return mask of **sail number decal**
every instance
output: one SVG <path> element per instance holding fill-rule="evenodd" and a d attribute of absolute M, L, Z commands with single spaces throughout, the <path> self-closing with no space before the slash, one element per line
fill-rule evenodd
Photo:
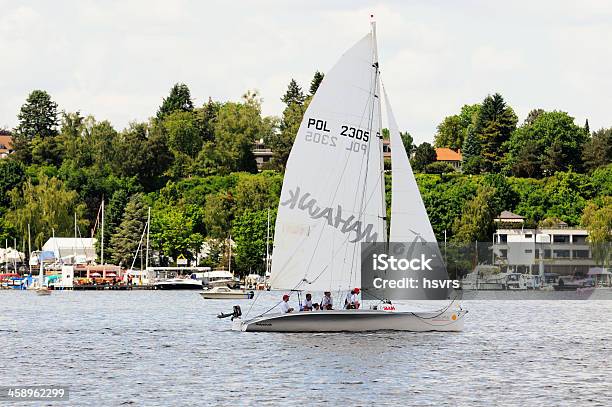
<path fill-rule="evenodd" d="M 307 129 L 313 127 L 316 131 L 314 132 L 309 130 L 305 132 L 305 141 L 309 142 L 318 143 L 323 145 L 327 145 L 332 147 L 336 147 L 337 137 L 326 134 L 330 132 L 327 126 L 327 121 L 322 120 L 318 119 L 310 118 L 308 120 Z"/>
<path fill-rule="evenodd" d="M 364 142 L 368 142 L 369 140 L 369 132 L 361 129 L 350 126 L 343 125 L 342 128 L 341 135 L 344 136 L 351 138 L 355 138 L 357 140 L 363 140 Z"/>
<path fill-rule="evenodd" d="M 307 130 L 305 133 L 305 141 L 325 145 L 332 147 L 337 147 L 337 143 L 338 137 L 328 133 L 331 133 L 326 120 L 324 120 L 313 118 L 308 118 L 307 125 Z M 346 137 L 350 139 L 350 143 L 345 149 L 349 151 L 366 153 L 368 148 L 367 144 L 370 138 L 370 132 L 359 128 L 347 125 L 342 125 L 341 127 L 340 136 Z"/>

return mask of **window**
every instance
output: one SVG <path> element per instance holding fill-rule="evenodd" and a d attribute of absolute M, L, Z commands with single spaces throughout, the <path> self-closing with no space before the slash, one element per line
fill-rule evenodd
<path fill-rule="evenodd" d="M 580 258 L 585 259 L 590 257 L 589 252 L 589 250 L 574 250 L 573 253 L 573 257 L 576 258 Z"/>
<path fill-rule="evenodd" d="M 574 235 L 573 238 L 573 242 L 576 243 L 586 243 L 587 235 Z"/>
<path fill-rule="evenodd" d="M 531 239 L 533 237 L 532 234 L 525 234 L 525 238 L 527 239 Z"/>

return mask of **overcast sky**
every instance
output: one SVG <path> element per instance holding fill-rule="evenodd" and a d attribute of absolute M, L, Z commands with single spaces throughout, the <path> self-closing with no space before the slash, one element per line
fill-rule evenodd
<path fill-rule="evenodd" d="M 411 131 L 417 142 L 432 141 L 437 124 L 446 116 L 458 112 L 462 104 L 479 102 L 489 93 L 500 92 L 522 120 L 532 108 L 557 109 L 569 112 L 581 126 L 588 117 L 592 129 L 612 126 L 612 1 L 583 0 L 579 1 L 416 1 L 236 1 L 16 1 L 0 0 L 0 127 L 15 127 L 19 108 L 32 89 L 46 89 L 63 110 L 93 114 L 98 120 L 109 119 L 118 130 L 131 121 L 150 118 L 175 82 L 187 83 L 198 106 L 211 97 L 217 100 L 237 100 L 248 89 L 258 89 L 264 99 L 263 110 L 265 115 L 280 115 L 283 107 L 280 98 L 292 76 L 307 89 L 314 70 L 328 71 L 342 53 L 369 30 L 369 13 L 374 13 L 378 22 L 379 54 L 383 78 L 401 129 Z"/>

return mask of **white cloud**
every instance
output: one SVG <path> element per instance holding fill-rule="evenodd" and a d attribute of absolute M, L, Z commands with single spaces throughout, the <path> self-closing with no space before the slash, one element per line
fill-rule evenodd
<path fill-rule="evenodd" d="M 447 115 L 456 113 L 463 104 L 479 102 L 489 93 L 500 91 L 522 119 L 531 108 L 565 109 L 581 123 L 588 117 L 592 128 L 612 126 L 608 108 L 612 103 L 612 53 L 608 50 L 612 39 L 612 3 L 600 1 L 515 1 L 503 4 L 480 1 L 445 2 L 421 0 L 407 1 L 231 1 L 166 1 L 156 0 L 56 2 L 33 1 L 22 4 L 0 0 L 0 47 L 3 56 L 0 65 L 0 126 L 15 126 L 17 112 L 31 89 L 47 89 L 63 110 L 78 110 L 112 122 L 119 129 L 133 120 L 143 120 L 153 115 L 174 82 L 187 82 L 198 105 L 210 97 L 221 100 L 236 100 L 248 89 L 259 89 L 264 100 L 263 113 L 279 115 L 283 108 L 280 98 L 290 78 L 294 77 L 307 89 L 314 70 L 328 70 L 343 52 L 369 30 L 368 15 L 373 12 L 378 20 L 379 50 L 383 77 L 400 126 L 412 132 L 418 142 L 432 139 L 437 124 Z"/>

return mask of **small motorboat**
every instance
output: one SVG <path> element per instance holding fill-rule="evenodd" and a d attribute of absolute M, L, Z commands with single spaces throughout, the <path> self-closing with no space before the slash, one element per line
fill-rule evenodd
<path fill-rule="evenodd" d="M 217 286 L 199 293 L 205 299 L 252 299 L 254 296 L 254 292 L 240 289 L 232 289 L 228 287 Z"/>
<path fill-rule="evenodd" d="M 38 295 L 50 295 L 52 290 L 47 287 L 38 287 L 40 288 L 36 288 L 35 291 Z"/>

